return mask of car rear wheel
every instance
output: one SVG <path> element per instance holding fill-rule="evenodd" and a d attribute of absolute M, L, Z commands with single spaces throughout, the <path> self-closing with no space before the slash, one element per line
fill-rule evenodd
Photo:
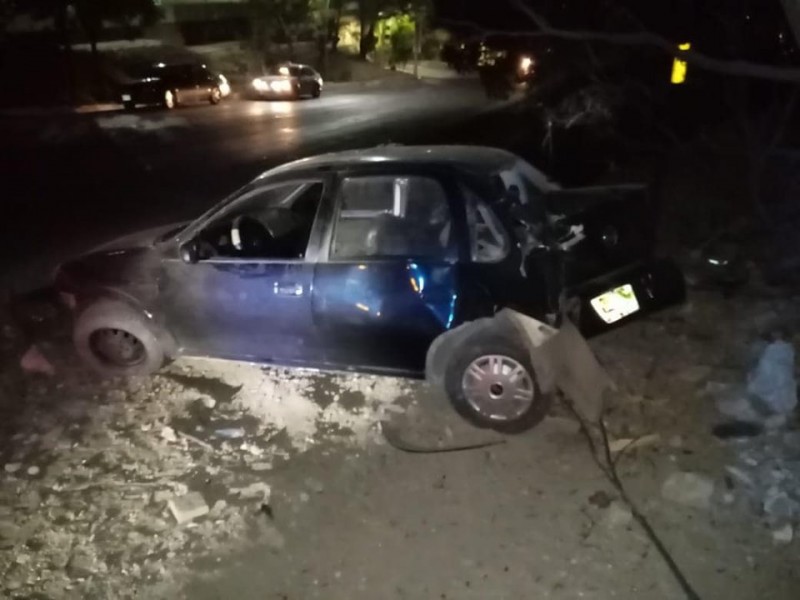
<path fill-rule="evenodd" d="M 73 340 L 78 354 L 87 365 L 102 375 L 111 376 L 124 376 L 147 375 L 159 370 L 165 361 L 165 353 L 154 326 L 144 314 L 123 302 L 112 300 L 99 300 L 84 310 L 77 319 L 73 333 Z"/>
<path fill-rule="evenodd" d="M 221 101 L 222 97 L 221 91 L 218 87 L 214 87 L 211 91 L 209 100 L 210 104 L 215 105 Z"/>
<path fill-rule="evenodd" d="M 479 427 L 489 428 L 505 433 L 518 433 L 534 427 L 546 416 L 552 400 L 550 395 L 541 393 L 529 354 L 523 344 L 509 336 L 494 332 L 481 332 L 455 347 L 445 370 L 445 388 L 453 406 L 460 415 Z"/>
<path fill-rule="evenodd" d="M 165 90 L 163 98 L 163 104 L 165 108 L 169 109 L 173 109 L 177 104 L 177 94 L 171 90 Z"/>

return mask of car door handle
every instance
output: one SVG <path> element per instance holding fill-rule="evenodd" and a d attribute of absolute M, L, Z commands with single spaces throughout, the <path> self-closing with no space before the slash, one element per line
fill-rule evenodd
<path fill-rule="evenodd" d="M 282 283 L 274 282 L 273 291 L 275 295 L 279 296 L 296 297 L 300 297 L 304 295 L 304 288 L 302 284 L 296 283 Z"/>

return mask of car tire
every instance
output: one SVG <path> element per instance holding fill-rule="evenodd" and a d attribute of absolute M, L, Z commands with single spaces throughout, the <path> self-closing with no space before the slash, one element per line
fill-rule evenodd
<path fill-rule="evenodd" d="M 133 102 L 124 102 L 123 105 L 124 110 L 128 111 L 132 111 L 135 110 L 135 103 Z"/>
<path fill-rule="evenodd" d="M 77 353 L 84 362 L 95 371 L 105 376 L 139 376 L 152 374 L 160 369 L 166 361 L 166 354 L 155 327 L 144 313 L 123 302 L 109 299 L 101 299 L 90 305 L 80 313 L 76 321 L 73 332 L 73 340 Z"/>
<path fill-rule="evenodd" d="M 317 83 L 315 83 L 312 89 L 312 94 L 311 94 L 314 99 L 319 98 L 321 95 L 321 86 Z"/>
<path fill-rule="evenodd" d="M 213 105 L 219 104 L 222 98 L 222 95 L 220 90 L 217 86 L 211 90 L 209 101 L 212 106 Z"/>
<path fill-rule="evenodd" d="M 170 90 L 165 90 L 162 101 L 163 106 L 168 110 L 174 109 L 178 104 L 178 96 L 176 91 Z"/>
<path fill-rule="evenodd" d="M 544 419 L 552 403 L 552 395 L 541 392 L 531 360 L 530 354 L 521 341 L 516 340 L 512 335 L 483 331 L 463 340 L 454 348 L 445 368 L 445 389 L 453 407 L 461 416 L 478 427 L 491 429 L 504 433 L 519 433 L 529 430 Z M 509 402 L 514 397 L 517 402 Z"/>

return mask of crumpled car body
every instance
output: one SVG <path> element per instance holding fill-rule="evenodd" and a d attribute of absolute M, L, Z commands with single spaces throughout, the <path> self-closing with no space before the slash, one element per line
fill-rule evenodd
<path fill-rule="evenodd" d="M 492 148 L 459 146 L 419 147 L 385 146 L 302 159 L 267 172 L 191 223 L 156 230 L 122 240 L 61 266 L 57 275 L 58 288 L 73 300 L 79 312 L 99 299 L 112 298 L 144 316 L 171 355 L 199 355 L 293 366 L 417 376 L 424 375 L 427 351 L 437 337 L 465 323 L 494 316 L 504 307 L 557 328 L 566 314 L 585 335 L 601 332 L 683 299 L 683 278 L 672 262 L 654 256 L 654 211 L 642 186 L 626 186 L 563 190 L 514 154 Z"/>

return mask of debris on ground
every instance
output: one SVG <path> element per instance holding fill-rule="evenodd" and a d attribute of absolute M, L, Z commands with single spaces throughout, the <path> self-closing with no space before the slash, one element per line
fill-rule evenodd
<path fill-rule="evenodd" d="M 272 523 L 271 486 L 267 481 L 253 481 L 254 474 L 263 474 L 322 441 L 360 448 L 370 439 L 378 439 L 376 417 L 403 410 L 392 406 L 403 395 L 403 384 L 361 376 L 288 375 L 283 371 L 208 361 L 180 361 L 169 372 L 149 378 L 99 382 L 75 369 L 60 369 L 54 378 L 20 378 L 13 393 L 0 396 L 4 424 L 13 434 L 3 452 L 0 493 L 0 596 L 36 595 L 44 590 L 71 589 L 77 597 L 134 598 L 141 586 L 157 585 L 169 590 L 198 557 L 225 554 L 246 544 L 263 543 L 278 552 L 286 540 Z M 303 382 L 303 389 L 326 389 L 321 404 L 307 394 L 295 404 L 297 378 Z M 215 391 L 204 390 L 201 396 L 191 382 L 201 387 L 217 381 L 220 398 L 203 400 Z M 308 489 L 320 494 L 324 484 L 309 479 Z M 180 384 L 170 375 L 177 372 L 184 378 Z M 214 413 L 197 414 L 197 405 Z M 225 430 L 234 430 L 236 435 L 218 436 Z M 0 385 L 8 384 L 0 370 Z"/>
<path fill-rule="evenodd" d="M 778 339 L 768 345 L 763 351 L 756 367 L 749 377 L 747 388 L 748 393 L 758 399 L 768 414 L 779 415 L 788 415 L 794 410 L 797 404 L 797 384 L 794 376 L 795 362 L 795 351 L 790 343 Z"/>
<path fill-rule="evenodd" d="M 649 434 L 636 438 L 625 438 L 610 440 L 609 443 L 609 450 L 612 455 L 627 451 L 654 445 L 660 442 L 661 438 L 659 433 L 655 433 L 653 434 Z"/>
<path fill-rule="evenodd" d="M 263 482 L 255 482 L 243 487 L 231 488 L 230 491 L 232 495 L 244 500 L 257 500 L 259 503 L 268 504 L 271 496 L 271 489 L 269 485 Z"/>
<path fill-rule="evenodd" d="M 661 492 L 663 497 L 668 500 L 685 506 L 700 509 L 705 509 L 709 507 L 714 488 L 714 482 L 706 476 L 698 473 L 688 472 L 676 472 L 669 476 L 662 485 Z"/>
<path fill-rule="evenodd" d="M 167 504 L 169 509 L 178 524 L 183 524 L 205 515 L 209 513 L 209 508 L 201 494 L 197 492 L 190 492 L 182 496 L 171 498 Z"/>
<path fill-rule="evenodd" d="M 53 377 L 56 372 L 55 368 L 49 360 L 44 355 L 36 344 L 30 346 L 28 350 L 23 355 L 20 360 L 20 366 L 24 372 L 35 374 L 42 374 Z"/>
<path fill-rule="evenodd" d="M 631 525 L 633 521 L 633 515 L 630 508 L 624 503 L 615 499 L 608 506 L 602 520 L 603 525 L 608 528 L 613 529 L 627 527 Z"/>
<path fill-rule="evenodd" d="M 773 530 L 772 534 L 773 540 L 776 544 L 788 544 L 792 542 L 793 538 L 793 528 L 791 524 L 786 524 L 779 529 Z"/>
<path fill-rule="evenodd" d="M 230 440 L 243 438 L 247 434 L 243 428 L 223 428 L 221 429 L 217 429 L 214 433 L 217 437 Z"/>

